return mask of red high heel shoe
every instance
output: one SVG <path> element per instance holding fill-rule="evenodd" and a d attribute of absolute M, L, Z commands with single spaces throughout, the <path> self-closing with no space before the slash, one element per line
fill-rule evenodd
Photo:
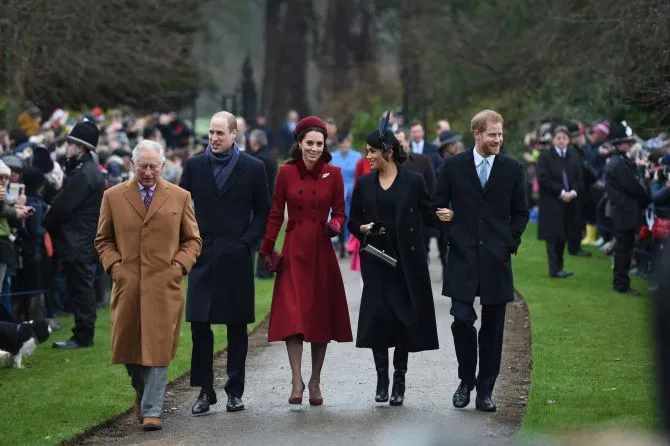
<path fill-rule="evenodd" d="M 323 405 L 323 397 L 316 398 L 312 398 L 310 395 L 309 400 L 310 407 L 311 406 L 319 406 Z"/>
<path fill-rule="evenodd" d="M 298 397 L 290 397 L 289 400 L 289 404 L 292 405 L 302 405 L 303 396 L 302 393 L 304 393 L 305 389 L 305 385 L 303 381 L 302 384 L 302 388 L 301 395 Z"/>

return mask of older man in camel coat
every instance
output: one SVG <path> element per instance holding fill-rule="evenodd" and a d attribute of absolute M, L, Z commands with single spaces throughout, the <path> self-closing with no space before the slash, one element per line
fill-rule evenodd
<path fill-rule="evenodd" d="M 184 303 L 181 287 L 182 278 L 193 266 L 201 250 L 201 240 L 189 192 L 160 178 L 165 159 L 162 147 L 153 141 L 145 140 L 137 145 L 132 154 L 135 177 L 106 191 L 103 197 L 95 245 L 104 269 L 111 274 L 114 283 L 111 301 L 112 323 L 112 362 L 126 365 L 137 395 L 136 410 L 145 430 L 161 429 L 160 418 L 167 379 L 167 368 L 175 354 L 178 343 Z"/>

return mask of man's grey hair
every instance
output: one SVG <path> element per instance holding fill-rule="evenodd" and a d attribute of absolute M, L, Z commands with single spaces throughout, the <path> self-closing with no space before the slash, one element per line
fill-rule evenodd
<path fill-rule="evenodd" d="M 255 129 L 250 132 L 249 137 L 249 141 L 251 142 L 252 140 L 257 142 L 262 146 L 267 146 L 268 144 L 268 139 L 265 131 L 259 129 Z"/>
<path fill-rule="evenodd" d="M 162 163 L 165 163 L 166 159 L 164 149 L 161 144 L 155 141 L 147 139 L 144 139 L 138 143 L 135 147 L 132 152 L 132 159 L 133 163 L 137 163 L 141 152 L 145 150 L 152 150 L 159 154 Z"/>

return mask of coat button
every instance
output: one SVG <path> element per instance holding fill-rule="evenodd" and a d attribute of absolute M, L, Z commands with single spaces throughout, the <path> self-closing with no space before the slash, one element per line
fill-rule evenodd
<path fill-rule="evenodd" d="M 413 244 L 411 247 L 410 245 L 410 250 L 413 251 L 415 251 L 415 247 Z"/>
<path fill-rule="evenodd" d="M 483 241 L 480 241 L 479 244 L 481 246 L 485 245 L 484 244 Z"/>
<path fill-rule="evenodd" d="M 409 230 L 410 232 L 414 232 L 414 228 L 412 227 L 410 227 Z"/>
<path fill-rule="evenodd" d="M 409 210 L 411 214 L 412 213 L 414 212 L 414 208 L 410 208 Z"/>
<path fill-rule="evenodd" d="M 302 188 L 301 190 L 300 188 L 298 191 L 299 194 L 302 194 L 303 192 Z"/>

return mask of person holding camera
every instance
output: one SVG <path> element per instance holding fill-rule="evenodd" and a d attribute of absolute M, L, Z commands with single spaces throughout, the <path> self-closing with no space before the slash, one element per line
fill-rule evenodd
<path fill-rule="evenodd" d="M 611 214 L 615 239 L 614 252 L 613 287 L 616 292 L 638 295 L 637 291 L 631 289 L 629 274 L 634 247 L 636 233 L 643 223 L 643 211 L 651 200 L 648 190 L 639 175 L 638 168 L 629 155 L 635 141 L 629 128 L 618 124 L 613 130 L 611 143 L 616 150 L 609 160 L 605 170 L 605 179 L 607 196 L 611 206 Z"/>
<path fill-rule="evenodd" d="M 392 132 L 382 126 L 381 130 L 372 132 L 367 138 L 367 159 L 374 172 L 359 178 L 353 193 L 349 229 L 361 242 L 361 268 L 363 285 L 356 344 L 357 348 L 371 348 L 377 373 L 375 401 L 380 404 L 389 401 L 389 348 L 394 348 L 393 362 L 394 368 L 390 405 L 399 406 L 403 404 L 409 352 L 439 349 L 433 297 L 425 245 L 425 226 L 437 222 L 431 206 L 429 194 L 422 176 L 401 166 L 408 156 Z"/>
<path fill-rule="evenodd" d="M 341 232 L 345 218 L 344 185 L 340 169 L 327 163 L 332 159 L 326 144 L 327 131 L 326 124 L 317 116 L 308 116 L 299 121 L 295 128 L 291 160 L 279 168 L 264 238 L 259 251 L 269 270 L 277 272 L 273 295 L 268 334 L 269 341 L 286 341 L 292 376 L 292 387 L 289 403 L 293 409 L 301 406 L 305 387 L 301 374 L 303 342 L 311 342 L 312 374 L 308 384 L 310 405 L 317 406 L 324 404 L 320 386 L 320 375 L 329 341 L 350 342 L 352 338 L 347 301 L 338 262 L 330 239 Z M 289 211 L 282 256 L 274 252 L 274 246 L 284 219 L 285 207 Z"/>
<path fill-rule="evenodd" d="M 23 221 L 32 215 L 34 210 L 30 207 L 19 203 L 21 202 L 25 203 L 25 196 L 17 196 L 11 197 L 7 190 L 10 183 L 11 169 L 0 159 L 0 290 L 5 280 L 9 268 L 15 268 L 17 262 L 17 258 L 14 243 L 15 237 L 11 228 L 17 226 Z M 0 301 L 6 312 L 12 314 L 12 302 L 10 294 L 5 294 Z"/>

